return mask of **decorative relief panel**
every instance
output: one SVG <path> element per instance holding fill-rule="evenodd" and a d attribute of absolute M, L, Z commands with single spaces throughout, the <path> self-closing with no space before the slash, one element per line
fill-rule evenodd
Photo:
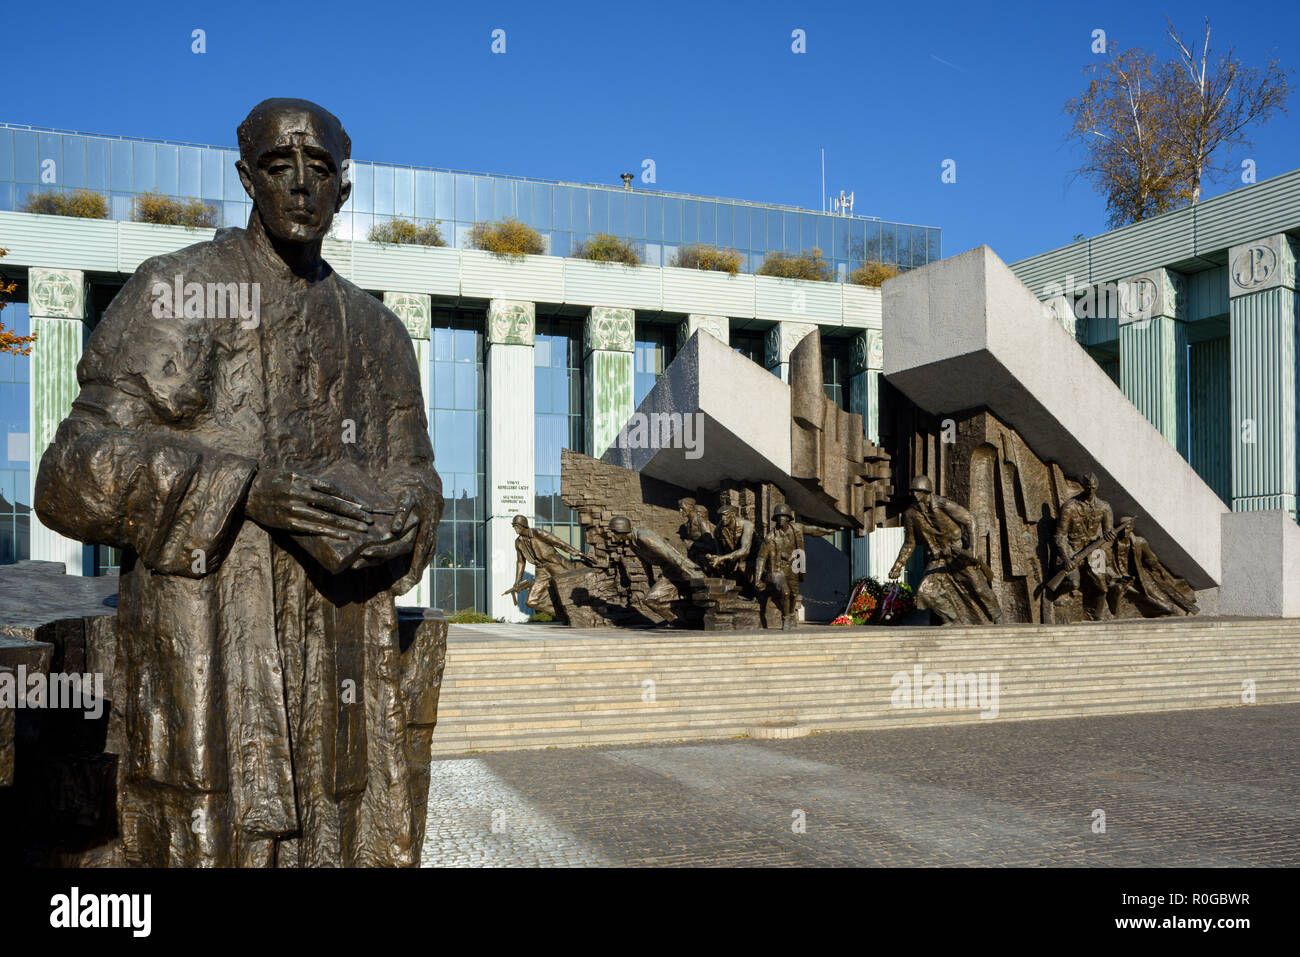
<path fill-rule="evenodd" d="M 1279 287 L 1295 288 L 1295 252 L 1286 234 L 1278 234 L 1267 238 L 1232 248 L 1229 253 L 1229 295 L 1234 297 Z"/>
<path fill-rule="evenodd" d="M 426 339 L 430 338 L 431 312 L 431 298 L 429 294 L 385 292 L 383 297 L 384 305 L 403 321 L 412 339 Z"/>
<path fill-rule="evenodd" d="M 593 307 L 586 320 L 584 332 L 584 352 L 598 351 L 635 352 L 635 311 L 627 308 Z"/>
<path fill-rule="evenodd" d="M 490 301 L 487 318 L 488 345 L 499 344 L 534 345 L 535 321 L 535 304 L 531 302 L 495 299 Z"/>
<path fill-rule="evenodd" d="M 84 319 L 84 276 L 81 270 L 33 268 L 29 268 L 29 315 L 56 318 Z"/>

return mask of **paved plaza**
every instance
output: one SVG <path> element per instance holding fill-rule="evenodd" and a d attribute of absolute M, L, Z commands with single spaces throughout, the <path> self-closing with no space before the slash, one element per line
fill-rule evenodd
<path fill-rule="evenodd" d="M 752 740 L 492 753 L 434 762 L 424 866 L 1259 866 L 1300 865 L 1300 704 L 1154 714 L 825 734 L 785 741 Z"/>

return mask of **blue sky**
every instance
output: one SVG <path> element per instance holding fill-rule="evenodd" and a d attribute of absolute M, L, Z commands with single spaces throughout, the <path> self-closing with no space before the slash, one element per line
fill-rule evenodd
<path fill-rule="evenodd" d="M 1300 3 L 1270 2 L 1246 17 L 1231 3 L 1001 3 L 993 7 L 939 0 L 898 3 L 403 3 L 291 4 L 144 2 L 126 5 L 59 3 L 54 13 L 35 3 L 13 4 L 6 14 L 1 121 L 232 146 L 235 127 L 251 105 L 267 96 L 299 96 L 318 101 L 344 119 L 358 159 L 611 184 L 652 157 L 660 189 L 820 208 L 820 149 L 826 148 L 826 192 L 855 191 L 857 213 L 943 228 L 945 256 L 987 242 L 1008 262 L 1104 230 L 1104 204 L 1087 182 L 1071 175 L 1081 156 L 1067 141 L 1063 102 L 1082 87 L 1094 29 L 1105 29 L 1109 43 L 1170 52 L 1163 35 L 1166 10 L 1188 34 L 1208 15 L 1220 44 L 1232 43 L 1248 63 L 1261 65 L 1272 52 L 1294 66 L 1283 41 L 1300 33 Z M 1252 136 L 1260 180 L 1300 165 L 1300 101 Z M 206 30 L 206 54 L 191 53 L 191 30 Z M 506 54 L 491 53 L 492 30 L 505 29 Z M 806 31 L 807 53 L 791 52 L 794 29 Z M 940 182 L 945 159 L 956 161 L 957 182 Z"/>

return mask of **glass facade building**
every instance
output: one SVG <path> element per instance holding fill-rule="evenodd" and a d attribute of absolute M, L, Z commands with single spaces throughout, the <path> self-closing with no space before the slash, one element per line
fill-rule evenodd
<path fill-rule="evenodd" d="M 698 243 L 741 252 L 744 271 L 755 272 L 769 253 L 820 248 L 841 281 L 866 258 L 912 268 L 941 257 L 939 229 L 762 204 L 603 185 L 587 185 L 361 162 L 350 165 L 353 193 L 334 224 L 334 239 L 365 240 L 375 226 L 397 218 L 437 222 L 448 245 L 464 248 L 473 223 L 516 217 L 541 232 L 549 255 L 563 256 L 597 232 L 613 233 L 635 244 L 646 266 L 670 265 L 681 246 Z M 428 420 L 446 505 L 431 568 L 431 602 L 444 610 L 488 609 L 491 562 L 488 554 L 486 305 L 445 297 L 432 303 L 428 349 Z M 137 195 L 148 192 L 202 200 L 214 209 L 218 226 L 245 226 L 252 207 L 235 171 L 236 149 L 75 133 L 0 124 L 0 211 L 21 211 L 32 194 L 90 189 L 104 195 L 111 220 L 131 221 Z M 560 499 L 560 451 L 585 449 L 583 318 L 570 310 L 538 306 L 533 351 L 534 523 L 581 548 L 583 544 L 577 517 Z M 31 359 L 0 354 L 0 418 L 5 436 L 0 465 L 0 564 L 29 558 Z M 633 404 L 640 404 L 676 355 L 677 322 L 671 315 L 637 317 L 632 368 Z M 827 328 L 824 340 L 827 394 L 843 407 L 847 402 L 846 338 L 849 331 Z M 85 323 L 92 329 L 127 276 L 88 272 Z M 731 346 L 762 365 L 765 332 L 752 327 L 731 330 Z M 114 574 L 119 559 L 116 550 L 100 546 L 86 562 L 87 573 Z M 28 306 L 19 300 L 2 313 L 6 326 L 21 335 L 28 331 Z"/>
<path fill-rule="evenodd" d="M 335 222 L 334 237 L 346 240 L 366 240 L 372 227 L 398 217 L 437 222 L 449 246 L 464 247 L 473 223 L 516 217 L 540 231 L 552 255 L 563 256 L 597 232 L 613 233 L 636 244 L 646 265 L 671 265 L 675 254 L 683 245 L 698 244 L 735 249 L 743 255 L 745 271 L 755 272 L 769 252 L 820 249 L 841 281 L 865 259 L 911 268 L 942 258 L 940 229 L 766 204 L 612 186 L 590 185 L 354 161 L 351 167 L 352 194 Z M 131 220 L 135 195 L 155 191 L 179 198 L 198 197 L 215 208 L 219 225 L 244 226 L 251 205 L 237 174 L 235 149 L 75 133 L 0 124 L 0 210 L 20 210 L 30 193 L 91 188 L 107 197 L 111 219 Z"/>

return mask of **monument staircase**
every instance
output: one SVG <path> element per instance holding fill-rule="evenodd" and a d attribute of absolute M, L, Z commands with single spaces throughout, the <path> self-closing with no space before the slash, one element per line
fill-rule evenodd
<path fill-rule="evenodd" d="M 1053 626 L 840 628 L 808 626 L 797 631 L 707 632 L 572 629 L 548 625 L 452 625 L 433 748 L 436 758 L 476 751 L 531 749 L 736 737 L 784 728 L 793 733 L 1009 721 L 1300 702 L 1300 624 L 1288 620 L 1192 617 Z M 937 707 L 903 706 L 897 689 L 916 686 L 918 665 L 921 685 L 933 675 L 971 674 L 997 677 L 997 717 L 982 717 L 979 702 Z"/>

